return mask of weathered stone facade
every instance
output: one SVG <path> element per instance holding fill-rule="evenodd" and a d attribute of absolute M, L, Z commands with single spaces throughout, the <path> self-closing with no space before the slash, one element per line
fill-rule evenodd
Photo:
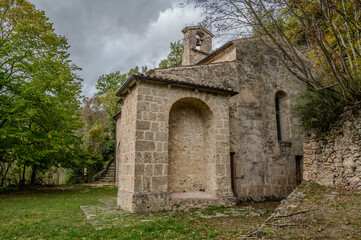
<path fill-rule="evenodd" d="M 229 155 L 229 100 L 230 94 L 197 90 L 152 81 L 152 78 L 145 79 L 139 78 L 137 83 L 124 97 L 121 117 L 117 119 L 117 134 L 117 143 L 119 151 L 118 156 L 119 175 L 118 182 L 119 189 L 118 204 L 123 208 L 132 212 L 166 209 L 170 206 L 170 193 L 175 192 L 204 191 L 220 198 L 226 197 L 233 197 L 230 186 Z"/>
<path fill-rule="evenodd" d="M 266 198 L 283 197 L 292 191 L 297 182 L 297 165 L 303 154 L 302 135 L 297 126 L 297 120 L 292 116 L 290 109 L 297 93 L 302 90 L 303 85 L 293 77 L 272 52 L 254 38 L 248 38 L 229 42 L 202 59 L 194 58 L 190 55 L 183 57 L 191 58 L 185 66 L 152 70 L 147 76 L 137 75 L 128 80 L 118 93 L 121 98 L 122 112 L 117 119 L 117 141 L 118 183 L 119 188 L 118 203 L 120 207 L 133 212 L 168 209 L 183 199 L 172 197 L 176 194 L 194 192 L 207 194 L 212 198 L 202 199 L 193 199 L 192 204 L 184 200 L 189 205 L 229 204 L 233 196 L 239 199 L 251 199 L 261 200 Z M 192 27 L 184 30 L 186 43 L 193 34 L 186 34 L 192 31 L 203 36 L 213 36 L 202 28 Z M 185 49 L 185 55 L 190 53 Z"/>
<path fill-rule="evenodd" d="M 361 115 L 360 111 L 354 115 L 350 112 L 346 112 L 343 117 L 343 125 L 338 129 L 334 130 L 324 139 L 317 139 L 314 134 L 310 134 L 305 137 L 304 144 L 305 151 L 304 158 L 304 179 L 309 180 L 313 180 L 320 184 L 327 185 L 336 185 L 351 188 L 361 189 Z"/>

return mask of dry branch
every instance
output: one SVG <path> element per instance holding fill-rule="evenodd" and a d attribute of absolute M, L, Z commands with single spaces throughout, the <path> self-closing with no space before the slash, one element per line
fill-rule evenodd
<path fill-rule="evenodd" d="M 259 228 L 253 231 L 248 233 L 242 238 L 247 239 L 248 239 L 260 237 L 262 229 L 266 226 L 268 225 L 281 227 L 286 226 L 296 226 L 298 225 L 288 224 L 276 224 L 268 223 L 272 220 L 278 218 L 284 218 L 312 211 L 319 210 L 317 209 L 306 209 L 308 210 L 304 210 L 291 213 L 283 215 L 272 215 L 268 218 L 265 221 Z"/>

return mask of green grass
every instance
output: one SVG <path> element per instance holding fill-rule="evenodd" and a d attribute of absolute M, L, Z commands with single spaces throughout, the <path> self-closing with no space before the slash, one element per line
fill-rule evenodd
<path fill-rule="evenodd" d="M 7 189 L 0 194 L 0 239 L 133 239 L 239 239 L 243 235 L 256 229 L 267 219 L 280 202 L 243 203 L 233 208 L 226 208 L 222 206 L 212 207 L 202 210 L 195 208 L 188 212 L 169 212 L 163 211 L 158 213 L 132 214 L 116 209 L 115 199 L 118 191 L 115 186 L 92 187 L 88 185 L 69 185 L 71 186 L 42 187 L 19 189 Z M 285 227 L 267 226 L 262 230 L 264 239 L 332 239 L 361 239 L 361 213 L 360 209 L 361 195 L 358 191 L 354 191 L 337 188 L 326 187 L 315 184 L 306 184 L 300 188 L 304 194 L 300 199 L 297 209 L 318 209 L 316 210 L 282 219 L 286 223 L 291 223 L 297 225 Z"/>
<path fill-rule="evenodd" d="M 55 238 L 62 239 L 83 238 L 91 235 L 96 236 L 97 234 L 85 220 L 84 215 L 80 208 L 83 205 L 90 205 L 98 203 L 97 199 L 106 196 L 114 196 L 117 190 L 113 187 L 106 187 L 93 189 L 89 190 L 89 187 L 80 186 L 76 186 L 75 189 L 61 190 L 53 189 L 29 190 L 19 190 L 15 192 L 0 195 L 0 239 L 26 239 L 30 238 L 39 239 Z"/>
<path fill-rule="evenodd" d="M 108 186 L 94 188 L 84 185 L 75 185 L 62 188 L 54 188 L 44 187 L 18 190 L 0 194 L 0 239 L 212 239 L 231 239 L 239 237 L 244 228 L 239 229 L 241 222 L 234 219 L 221 218 L 213 219 L 203 219 L 199 215 L 207 215 L 225 211 L 224 207 L 215 207 L 201 211 L 196 209 L 190 212 L 165 212 L 134 215 L 115 209 L 115 203 L 109 210 L 105 210 L 108 200 L 114 202 L 117 192 L 116 187 Z M 95 214 L 88 220 L 79 206 L 91 206 Z M 253 219 L 260 224 L 266 216 Z M 106 229 L 96 230 L 96 226 L 106 226 Z M 227 220 L 232 221 L 232 226 L 227 226 Z M 93 226 L 90 221 L 96 221 Z M 99 199 L 106 200 L 102 203 Z"/>

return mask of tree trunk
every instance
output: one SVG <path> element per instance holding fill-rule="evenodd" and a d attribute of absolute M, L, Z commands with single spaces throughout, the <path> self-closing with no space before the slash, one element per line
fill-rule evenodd
<path fill-rule="evenodd" d="M 32 169 L 31 179 L 30 184 L 32 185 L 36 184 L 36 174 L 37 168 L 33 166 Z"/>
<path fill-rule="evenodd" d="M 10 162 L 9 162 L 7 167 L 5 171 L 4 169 L 2 180 L 1 178 L 1 182 L 0 186 L 3 186 L 4 185 L 7 174 L 11 166 L 14 161 Z M 5 169 L 5 166 L 4 167 Z"/>
<path fill-rule="evenodd" d="M 24 165 L 22 176 L 20 182 L 20 186 L 26 185 L 25 184 L 25 179 L 26 165 Z"/>

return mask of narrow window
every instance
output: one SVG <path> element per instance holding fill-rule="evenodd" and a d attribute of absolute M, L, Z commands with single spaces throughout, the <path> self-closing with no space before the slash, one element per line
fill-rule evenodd
<path fill-rule="evenodd" d="M 290 140 L 290 128 L 289 123 L 290 125 L 289 118 L 289 109 L 288 98 L 286 93 L 282 91 L 280 91 L 276 93 L 275 100 L 276 116 L 277 130 L 277 138 L 279 142 L 285 142 Z"/>
<path fill-rule="evenodd" d="M 232 191 L 234 195 L 235 196 L 236 196 L 235 187 L 235 166 L 234 157 L 235 153 L 233 152 L 232 152 L 230 154 L 230 162 L 231 178 L 231 185 Z"/>
<path fill-rule="evenodd" d="M 295 156 L 296 166 L 296 184 L 299 185 L 302 183 L 302 170 L 303 160 L 303 156 L 297 155 Z"/>
<path fill-rule="evenodd" d="M 281 135 L 281 131 L 280 114 L 280 101 L 279 97 L 276 97 L 275 99 L 276 109 L 276 113 L 277 129 L 277 135 L 278 141 L 281 141 L 282 140 Z"/>

